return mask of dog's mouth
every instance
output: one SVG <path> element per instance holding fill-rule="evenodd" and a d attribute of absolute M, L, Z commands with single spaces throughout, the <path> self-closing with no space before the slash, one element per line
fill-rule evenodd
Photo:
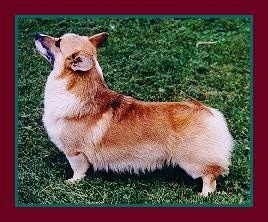
<path fill-rule="evenodd" d="M 53 53 L 52 53 L 50 49 L 43 41 L 46 36 L 46 35 L 41 34 L 37 33 L 35 36 L 35 45 L 38 51 L 45 59 L 49 61 L 49 63 L 53 66 L 55 61 L 55 57 Z"/>

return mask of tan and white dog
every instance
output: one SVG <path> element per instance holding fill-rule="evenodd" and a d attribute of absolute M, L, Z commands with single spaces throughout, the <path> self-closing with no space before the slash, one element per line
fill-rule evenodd
<path fill-rule="evenodd" d="M 73 170 L 73 177 L 68 181 L 73 182 L 85 177 L 86 172 L 91 165 L 96 170 L 100 169 L 110 170 L 118 172 L 127 171 L 136 173 L 153 170 L 168 165 L 179 166 L 194 178 L 203 177 L 203 186 L 201 195 L 205 196 L 216 190 L 216 180 L 218 176 L 228 172 L 233 144 L 233 140 L 222 113 L 215 109 L 207 107 L 198 102 L 143 102 L 110 90 L 105 83 L 102 70 L 97 60 L 97 54 L 96 50 L 108 37 L 108 33 L 101 33 L 91 37 L 68 34 L 58 38 L 36 33 L 35 40 L 36 48 L 52 65 L 53 69 L 48 77 L 45 90 L 43 122 L 50 138 L 55 144 L 66 156 Z"/>

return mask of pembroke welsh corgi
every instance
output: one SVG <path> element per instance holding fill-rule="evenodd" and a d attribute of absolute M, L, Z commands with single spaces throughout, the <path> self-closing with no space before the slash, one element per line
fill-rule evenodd
<path fill-rule="evenodd" d="M 49 61 L 53 68 L 47 79 L 45 90 L 43 123 L 51 140 L 66 156 L 73 171 L 73 176 L 68 182 L 74 182 L 85 177 L 86 172 L 91 165 L 96 170 L 110 170 L 118 172 L 127 171 L 137 173 L 155 170 L 167 165 L 179 166 L 194 178 L 202 177 L 203 183 L 201 195 L 205 196 L 216 190 L 216 180 L 219 175 L 226 174 L 230 165 L 231 153 L 233 146 L 233 139 L 228 129 L 226 121 L 221 112 L 213 108 L 208 107 L 198 102 L 148 102 L 140 101 L 113 91 L 108 88 L 103 76 L 102 70 L 97 59 L 97 48 L 108 38 L 108 33 L 103 32 L 89 37 L 68 33 L 59 38 L 41 34 L 35 34 L 35 45 L 39 52 Z"/>

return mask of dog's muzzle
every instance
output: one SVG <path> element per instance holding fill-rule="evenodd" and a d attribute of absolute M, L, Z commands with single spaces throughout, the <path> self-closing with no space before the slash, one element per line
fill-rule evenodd
<path fill-rule="evenodd" d="M 47 35 L 36 33 L 34 39 L 35 37 L 35 45 L 40 54 L 49 61 L 52 66 L 54 65 L 55 58 L 53 54 L 49 48 L 48 46 L 47 46 L 43 43 L 44 39 Z"/>

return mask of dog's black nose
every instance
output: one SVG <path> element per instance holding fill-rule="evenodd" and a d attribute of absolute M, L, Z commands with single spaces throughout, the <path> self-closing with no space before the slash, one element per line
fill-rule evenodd
<path fill-rule="evenodd" d="M 35 40 L 42 40 L 44 36 L 38 33 L 36 33 L 35 36 Z"/>

